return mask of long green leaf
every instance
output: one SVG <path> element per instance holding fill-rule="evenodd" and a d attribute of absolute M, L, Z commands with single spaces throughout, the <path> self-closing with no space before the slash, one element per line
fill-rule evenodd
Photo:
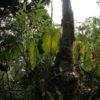
<path fill-rule="evenodd" d="M 52 52 L 52 54 L 56 54 L 58 52 L 59 48 L 59 42 L 61 35 L 59 29 L 56 29 L 52 27 L 48 27 L 44 32 L 44 34 L 42 38 L 43 43 L 42 41 L 42 47 L 46 54 L 50 54 L 48 53 Z"/>
<path fill-rule="evenodd" d="M 36 40 L 35 39 L 31 39 L 28 45 L 29 57 L 31 65 L 32 65 L 32 69 L 34 69 L 39 62 L 40 57 L 39 52 L 37 47 Z"/>

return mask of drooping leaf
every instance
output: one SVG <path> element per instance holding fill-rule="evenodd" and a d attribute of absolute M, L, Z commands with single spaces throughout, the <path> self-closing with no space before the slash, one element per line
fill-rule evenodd
<path fill-rule="evenodd" d="M 59 50 L 59 44 L 61 36 L 60 30 L 58 29 L 54 29 L 54 31 L 52 41 L 52 51 L 55 55 Z"/>
<path fill-rule="evenodd" d="M 23 10 L 26 10 L 26 2 L 24 2 L 23 6 Z"/>
<path fill-rule="evenodd" d="M 12 44 L 11 47 L 8 52 L 9 53 L 9 57 L 11 57 L 8 59 L 12 58 L 10 59 L 15 59 L 20 56 L 21 56 L 21 52 L 23 51 L 23 45 L 21 44 L 19 44 L 15 43 L 17 44 Z"/>
<path fill-rule="evenodd" d="M 31 39 L 29 42 L 28 47 L 29 54 L 28 52 L 30 61 L 32 68 L 33 70 L 35 67 L 39 62 L 40 57 L 39 52 L 37 47 L 37 43 L 35 43 L 39 41 L 37 39 L 37 41 L 35 39 Z"/>
<path fill-rule="evenodd" d="M 48 27 L 44 32 L 42 39 L 42 44 L 43 52 L 44 50 L 46 54 L 50 54 L 48 53 L 52 52 L 52 54 L 56 54 L 58 52 L 59 48 L 59 42 L 61 35 L 59 29 L 56 29 L 52 27 Z"/>
<path fill-rule="evenodd" d="M 8 35 L 6 39 L 5 37 L 5 40 L 0 44 L 2 48 L 1 52 L 0 53 L 0 62 L 3 63 L 7 61 L 15 59 L 19 57 L 20 56 L 21 56 L 22 51 L 23 53 L 23 45 L 22 44 L 18 42 L 16 37 L 11 35 Z"/>

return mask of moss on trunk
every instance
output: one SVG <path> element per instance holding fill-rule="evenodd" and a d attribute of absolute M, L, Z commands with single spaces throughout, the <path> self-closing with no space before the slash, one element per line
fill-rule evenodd
<path fill-rule="evenodd" d="M 64 65 L 64 67 L 65 65 L 64 70 L 67 69 L 67 71 L 72 71 L 73 69 L 73 65 L 72 67 L 73 63 L 72 54 L 72 50 L 74 38 L 74 28 L 73 13 L 71 7 L 70 0 L 62 0 L 63 5 L 62 6 L 63 15 L 62 24 L 62 29 L 63 27 L 62 31 L 63 29 L 62 36 L 60 43 L 60 50 L 57 56 L 55 65 L 58 67 L 60 67 Z"/>
<path fill-rule="evenodd" d="M 57 55 L 55 65 L 55 70 L 54 74 L 55 72 L 57 76 L 59 73 L 63 73 L 59 76 L 55 78 L 57 79 L 54 79 L 54 83 L 58 90 L 61 92 L 63 99 L 60 100 L 78 100 L 76 93 L 77 95 L 77 79 L 74 74 L 73 67 L 72 49 L 74 40 L 74 27 L 73 14 L 71 6 L 70 0 L 62 0 L 62 10 L 63 14 L 62 23 L 62 29 L 63 27 L 62 37 L 60 43 L 60 49 L 58 54 Z M 60 99 L 55 99 L 58 100 Z"/>

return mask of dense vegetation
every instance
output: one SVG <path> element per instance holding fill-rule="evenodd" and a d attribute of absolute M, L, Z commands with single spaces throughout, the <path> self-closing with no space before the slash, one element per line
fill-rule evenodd
<path fill-rule="evenodd" d="M 59 42 L 58 42 L 61 36 L 60 31 L 59 29 L 56 29 L 51 26 L 51 20 L 49 16 L 43 6 L 47 4 L 41 0 L 37 2 L 34 1 L 32 6 L 26 2 L 22 3 L 16 7 L 15 8 L 16 10 L 17 8 L 16 15 L 15 15 L 11 12 L 5 15 L 5 10 L 4 13 L 1 7 L 2 12 L 1 21 L 1 27 L 0 32 L 1 30 L 0 41 L 0 74 L 1 78 L 0 86 L 1 94 L 0 99 L 8 99 L 6 98 L 13 99 L 22 99 L 26 98 L 25 99 L 29 98 L 30 99 L 35 98 L 33 94 L 31 94 L 35 87 L 36 87 L 35 84 L 39 85 L 38 84 L 33 82 L 37 81 L 41 87 L 41 85 L 45 82 L 41 83 L 43 80 L 44 82 L 45 74 L 47 74 L 48 66 L 53 63 L 54 59 L 55 61 L 55 56 L 58 51 L 58 46 Z M 28 74 L 31 74 L 33 73 L 35 74 L 31 76 Z M 35 68 L 37 65 L 38 70 L 36 69 Z M 52 39 L 52 43 L 51 45 L 51 41 Z M 41 93 L 44 93 L 44 89 L 43 92 Z M 37 78 L 37 79 L 34 78 L 38 77 Z"/>
<path fill-rule="evenodd" d="M 47 0 L 39 0 L 33 1 L 29 4 L 26 0 L 22 3 L 18 1 L 8 0 L 10 1 L 5 3 L 6 0 L 1 0 L 0 3 L 0 100 L 67 100 L 65 99 L 72 100 L 99 100 L 100 98 L 99 93 L 100 95 L 99 87 L 100 81 L 100 24 L 100 18 L 92 17 L 88 18 L 76 28 L 76 35 L 75 33 L 76 41 L 74 35 L 74 31 L 73 14 L 70 8 L 70 0 L 63 1 L 63 19 L 62 23 L 63 29 L 63 34 L 61 34 L 61 29 L 52 26 L 52 21 L 47 12 L 43 7 L 51 1 Z M 64 7 L 68 8 L 67 11 Z M 73 52 L 71 51 L 73 46 Z M 68 23 L 65 22 L 68 21 Z M 66 5 L 67 2 L 67 7 Z"/>
<path fill-rule="evenodd" d="M 100 100 L 100 97 L 98 97 L 100 86 L 99 88 L 100 82 L 100 17 L 96 18 L 97 17 L 89 17 L 76 28 L 76 41 L 74 45 L 73 52 L 74 64 L 75 62 L 76 69 L 79 75 L 80 79 L 80 83 L 82 87 L 82 91 L 85 91 L 82 93 L 84 93 L 86 92 L 91 94 L 88 94 L 88 96 L 85 94 L 85 96 L 87 96 L 85 99 L 87 100 L 87 99 L 90 95 L 90 98 L 93 98 L 93 100 L 99 100 L 96 98 L 99 98 Z"/>

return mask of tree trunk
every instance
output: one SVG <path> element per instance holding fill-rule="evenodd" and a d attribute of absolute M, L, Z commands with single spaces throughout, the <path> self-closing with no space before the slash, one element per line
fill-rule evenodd
<path fill-rule="evenodd" d="M 60 43 L 60 50 L 57 56 L 55 65 L 58 67 L 64 68 L 63 69 L 64 71 L 66 68 L 66 71 L 71 72 L 72 72 L 73 68 L 72 64 L 73 66 L 72 51 L 72 50 L 74 38 L 74 28 L 73 13 L 71 7 L 70 0 L 62 0 L 62 4 L 63 2 L 62 7 L 63 16 L 62 21 L 62 28 L 63 32 L 62 33 L 62 37 Z"/>
<path fill-rule="evenodd" d="M 57 95 L 61 97 L 59 98 L 64 98 L 62 99 L 58 99 L 59 97 L 55 99 L 56 100 L 78 100 L 77 95 L 76 97 L 77 89 L 77 78 L 74 76 L 76 76 L 73 70 L 73 59 L 72 50 L 74 39 L 74 27 L 73 14 L 71 6 L 70 0 L 62 0 L 62 10 L 63 14 L 62 23 L 62 28 L 63 32 L 62 33 L 62 37 L 60 43 L 60 49 L 58 54 L 57 55 L 55 65 L 54 69 L 55 68 L 54 72 L 56 76 L 56 77 L 52 83 L 54 83 L 53 87 L 54 86 L 55 86 L 57 90 L 56 89 L 56 93 L 58 89 L 60 93 L 60 96 L 58 93 Z"/>

